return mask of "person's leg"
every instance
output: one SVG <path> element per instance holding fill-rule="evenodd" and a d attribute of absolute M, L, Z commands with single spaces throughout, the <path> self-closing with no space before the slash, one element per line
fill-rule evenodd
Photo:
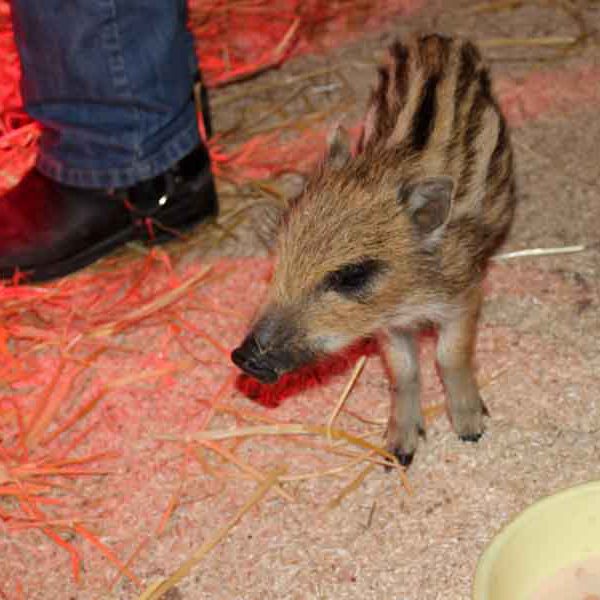
<path fill-rule="evenodd" d="M 186 0 L 47 0 L 42 3 L 35 0 L 14 0 L 12 6 L 15 37 L 21 58 L 23 75 L 22 86 L 25 110 L 44 126 L 37 168 L 45 174 L 65 184 L 82 187 L 125 187 L 157 175 L 188 153 L 199 143 L 192 94 L 196 65 L 192 38 L 186 28 Z"/>
<path fill-rule="evenodd" d="M 41 4 L 32 0 L 14 0 L 12 6 L 15 35 L 23 70 L 22 89 L 26 111 L 43 125 L 37 169 L 26 177 L 21 186 L 0 199 L 0 275 L 6 277 L 15 268 L 30 271 L 33 279 L 46 279 L 65 274 L 92 262 L 126 241 L 147 237 L 147 225 L 164 225 L 162 239 L 172 236 L 166 230 L 187 227 L 218 211 L 207 151 L 200 141 L 192 89 L 198 72 L 192 38 L 186 28 L 186 0 L 47 0 Z"/>

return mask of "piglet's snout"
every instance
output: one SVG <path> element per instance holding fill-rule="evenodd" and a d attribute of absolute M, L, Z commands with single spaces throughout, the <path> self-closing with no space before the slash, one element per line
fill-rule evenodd
<path fill-rule="evenodd" d="M 278 378 L 278 374 L 274 367 L 271 363 L 268 355 L 261 351 L 254 334 L 251 334 L 246 337 L 241 346 L 233 351 L 231 357 L 234 364 L 247 374 L 257 379 L 263 383 L 275 383 Z"/>

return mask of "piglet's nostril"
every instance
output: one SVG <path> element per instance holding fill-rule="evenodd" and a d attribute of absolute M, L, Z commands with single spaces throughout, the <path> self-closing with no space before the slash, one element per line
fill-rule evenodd
<path fill-rule="evenodd" d="M 274 383 L 278 380 L 279 376 L 276 370 L 266 363 L 262 362 L 254 357 L 245 357 L 234 351 L 232 354 L 232 360 L 242 371 L 263 383 Z"/>
<path fill-rule="evenodd" d="M 232 352 L 232 359 L 235 364 L 241 368 L 243 368 L 241 365 L 249 360 L 253 357 L 259 354 L 259 347 L 254 336 L 252 335 L 248 335 L 240 346 Z"/>
<path fill-rule="evenodd" d="M 267 361 L 265 357 L 259 353 L 257 344 L 252 336 L 249 336 L 240 347 L 234 350 L 230 356 L 235 365 L 249 375 L 254 377 L 264 383 L 273 383 L 277 381 L 278 375 L 276 371 Z"/>
<path fill-rule="evenodd" d="M 243 351 L 242 347 L 236 349 L 232 351 L 231 358 L 233 363 L 241 369 L 243 369 L 246 362 L 247 358 Z"/>

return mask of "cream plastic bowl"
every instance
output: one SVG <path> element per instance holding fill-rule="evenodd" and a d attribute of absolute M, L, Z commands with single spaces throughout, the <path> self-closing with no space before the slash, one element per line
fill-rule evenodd
<path fill-rule="evenodd" d="M 562 568 L 595 556 L 600 558 L 600 481 L 594 481 L 568 489 L 540 500 L 523 511 L 497 535 L 486 549 L 478 562 L 473 589 L 473 600 L 529 600 L 535 591 L 549 578 Z"/>

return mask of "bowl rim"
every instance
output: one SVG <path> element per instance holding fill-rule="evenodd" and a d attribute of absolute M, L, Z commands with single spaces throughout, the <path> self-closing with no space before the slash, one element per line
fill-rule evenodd
<path fill-rule="evenodd" d="M 477 562 L 471 596 L 473 600 L 488 600 L 486 589 L 495 559 L 505 543 L 531 516 L 544 510 L 549 506 L 562 502 L 570 496 L 581 494 L 594 489 L 600 490 L 600 479 L 596 479 L 567 487 L 554 493 L 549 494 L 538 499 L 511 518 L 490 541 L 485 547 Z"/>

